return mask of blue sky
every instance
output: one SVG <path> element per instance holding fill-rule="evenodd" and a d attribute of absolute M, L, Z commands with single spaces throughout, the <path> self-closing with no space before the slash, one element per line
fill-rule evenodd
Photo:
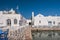
<path fill-rule="evenodd" d="M 10 10 L 12 7 L 15 11 L 18 4 L 19 8 L 18 11 L 26 18 L 30 18 L 31 16 L 32 11 L 36 12 L 35 13 L 36 16 L 39 12 L 40 13 L 46 16 L 50 15 L 55 16 L 56 15 L 60 16 L 60 0 L 0 0 L 0 10 Z"/>

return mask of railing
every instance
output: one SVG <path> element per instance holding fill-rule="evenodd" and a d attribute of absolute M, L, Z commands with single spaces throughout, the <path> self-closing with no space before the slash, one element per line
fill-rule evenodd
<path fill-rule="evenodd" d="M 45 25 L 41 26 L 32 26 L 32 28 L 60 28 L 60 26 L 48 26 Z"/>

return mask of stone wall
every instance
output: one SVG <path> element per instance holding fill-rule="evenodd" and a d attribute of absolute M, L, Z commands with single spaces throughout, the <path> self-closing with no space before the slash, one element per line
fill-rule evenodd
<path fill-rule="evenodd" d="M 31 27 L 27 26 L 29 27 L 23 27 L 16 30 L 10 30 L 9 32 L 8 39 L 11 40 L 32 40 L 31 33 Z"/>

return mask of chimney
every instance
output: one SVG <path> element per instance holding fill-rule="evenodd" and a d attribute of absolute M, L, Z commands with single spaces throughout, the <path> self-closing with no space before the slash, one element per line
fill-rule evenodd
<path fill-rule="evenodd" d="M 32 20 L 34 17 L 34 12 L 32 12 Z"/>
<path fill-rule="evenodd" d="M 31 22 L 33 26 L 34 24 L 34 12 L 32 12 L 32 19 Z"/>

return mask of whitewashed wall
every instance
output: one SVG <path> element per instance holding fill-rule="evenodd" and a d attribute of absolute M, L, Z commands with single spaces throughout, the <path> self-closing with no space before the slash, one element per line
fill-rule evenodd
<path fill-rule="evenodd" d="M 19 14 L 2 14 L 4 15 L 0 15 L 0 26 L 7 26 L 7 19 L 11 19 L 11 26 L 20 26 L 19 25 L 19 20 L 21 19 Z M 14 24 L 14 19 L 17 19 L 17 24 L 15 25 Z"/>
<path fill-rule="evenodd" d="M 40 26 L 46 25 L 44 26 L 49 26 L 48 21 L 51 21 L 52 23 L 52 25 L 50 26 L 58 26 L 58 23 L 60 23 L 60 16 L 47 16 L 43 17 L 35 16 L 34 19 L 34 24 L 35 26 L 42 25 Z M 53 24 L 54 20 L 55 22 L 55 24 Z M 41 23 L 38 22 L 41 21 Z"/>
<path fill-rule="evenodd" d="M 14 28 L 19 27 L 20 27 L 19 20 L 20 22 L 22 18 L 23 21 L 24 19 L 23 20 L 24 16 L 23 18 L 21 14 L 16 14 L 15 10 L 12 9 L 8 11 L 0 11 L 0 27 L 7 27 L 8 26 L 7 23 L 7 19 L 10 19 L 11 21 L 11 27 L 10 25 L 11 28 L 16 27 Z M 17 24 L 14 24 L 14 19 L 17 19 Z M 26 20 L 25 19 L 25 21 L 26 21 Z"/>

